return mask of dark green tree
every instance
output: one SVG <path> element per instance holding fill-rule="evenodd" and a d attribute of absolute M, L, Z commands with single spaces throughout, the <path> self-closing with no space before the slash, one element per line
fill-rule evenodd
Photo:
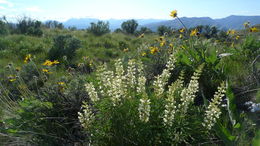
<path fill-rule="evenodd" d="M 9 33 L 8 26 L 9 25 L 5 24 L 7 23 L 2 20 L 0 20 L 0 35 L 5 35 Z"/>
<path fill-rule="evenodd" d="M 138 26 L 138 24 L 136 20 L 133 19 L 131 20 L 126 21 L 121 24 L 121 27 L 123 31 L 129 34 L 134 34 L 134 33 L 136 30 Z"/>
<path fill-rule="evenodd" d="M 33 19 L 26 17 L 21 18 L 23 19 L 18 20 L 17 29 L 18 33 L 37 36 L 42 36 L 43 32 L 41 29 L 41 25 L 42 25 L 40 21 L 36 20 L 31 20 Z"/>

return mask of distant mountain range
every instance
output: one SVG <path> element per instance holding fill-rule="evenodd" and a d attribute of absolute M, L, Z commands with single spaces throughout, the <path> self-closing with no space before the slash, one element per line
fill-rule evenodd
<path fill-rule="evenodd" d="M 185 25 L 185 26 L 189 28 L 198 26 L 199 25 L 206 25 L 215 26 L 219 28 L 220 29 L 243 29 L 243 23 L 247 21 L 249 21 L 251 25 L 253 25 L 260 24 L 260 16 L 238 16 L 232 15 L 225 18 L 217 19 L 213 19 L 209 17 L 190 17 L 192 18 L 184 17 L 180 18 L 180 19 Z M 163 25 L 178 29 L 178 28 L 182 28 L 182 26 L 180 22 L 179 23 L 177 19 L 170 20 L 156 19 L 136 19 L 139 25 L 139 28 L 143 26 L 146 27 L 150 28 L 151 30 L 156 31 L 159 26 Z M 89 27 L 91 22 L 95 22 L 99 21 L 99 19 L 91 18 L 83 18 L 75 19 L 77 18 L 72 18 L 63 23 L 66 27 L 72 27 L 74 26 L 79 29 L 85 29 Z M 110 25 L 110 30 L 114 30 L 121 27 L 122 22 L 129 20 L 127 19 L 109 19 L 107 20 L 102 20 L 104 21 L 108 21 Z"/>

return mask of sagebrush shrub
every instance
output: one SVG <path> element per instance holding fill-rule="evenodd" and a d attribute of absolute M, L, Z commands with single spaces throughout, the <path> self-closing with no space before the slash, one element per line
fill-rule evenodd
<path fill-rule="evenodd" d="M 49 59 L 53 60 L 57 60 L 60 59 L 65 56 L 69 60 L 73 59 L 74 55 L 75 57 L 76 50 L 80 48 L 81 46 L 81 42 L 80 40 L 76 38 L 71 36 L 72 35 L 59 35 L 54 38 L 54 42 L 53 47 L 49 50 L 48 55 Z"/>

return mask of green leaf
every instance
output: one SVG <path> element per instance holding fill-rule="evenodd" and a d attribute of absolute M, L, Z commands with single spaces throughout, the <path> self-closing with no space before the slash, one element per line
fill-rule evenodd
<path fill-rule="evenodd" d="M 227 145 L 234 145 L 234 141 L 236 137 L 232 135 L 230 131 L 220 123 L 218 122 L 216 125 L 216 132 L 218 136 L 222 139 L 226 146 Z"/>
<path fill-rule="evenodd" d="M 10 133 L 17 133 L 19 131 L 15 129 L 8 129 L 7 132 Z"/>
<path fill-rule="evenodd" d="M 233 127 L 237 129 L 241 127 L 240 123 L 236 123 L 238 124 L 234 124 L 236 125 Z"/>

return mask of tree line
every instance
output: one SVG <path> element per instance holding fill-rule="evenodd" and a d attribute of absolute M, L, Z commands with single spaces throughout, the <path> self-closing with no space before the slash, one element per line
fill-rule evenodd
<path fill-rule="evenodd" d="M 3 16 L 0 20 L 0 35 L 15 34 L 22 34 L 36 36 L 42 36 L 43 34 L 43 28 L 52 29 L 65 29 L 65 27 L 64 27 L 63 23 L 54 20 L 50 20 L 43 23 L 43 22 L 36 20 L 34 20 L 28 17 L 23 17 L 17 20 L 17 23 L 12 23 L 7 21 L 6 17 Z M 173 35 L 180 34 L 180 29 L 176 29 L 162 25 L 158 27 L 156 32 L 154 32 L 150 29 L 147 27 L 141 27 L 138 29 L 139 24 L 136 20 L 132 19 L 126 21 L 121 24 L 121 28 L 116 29 L 114 32 L 117 33 L 123 33 L 133 35 L 139 35 L 152 33 L 156 33 L 161 36 L 166 35 Z M 194 28 L 189 28 L 188 32 L 194 29 L 197 29 L 200 36 L 203 36 L 207 38 L 218 37 L 225 37 L 225 31 L 221 30 L 214 26 L 202 25 L 200 25 Z M 101 21 L 95 22 L 97 23 L 92 22 L 88 28 L 86 30 L 91 33 L 97 36 L 100 36 L 111 32 L 109 25 L 109 22 Z M 74 31 L 72 30 L 77 30 L 77 28 L 75 27 L 68 27 L 67 29 Z"/>

